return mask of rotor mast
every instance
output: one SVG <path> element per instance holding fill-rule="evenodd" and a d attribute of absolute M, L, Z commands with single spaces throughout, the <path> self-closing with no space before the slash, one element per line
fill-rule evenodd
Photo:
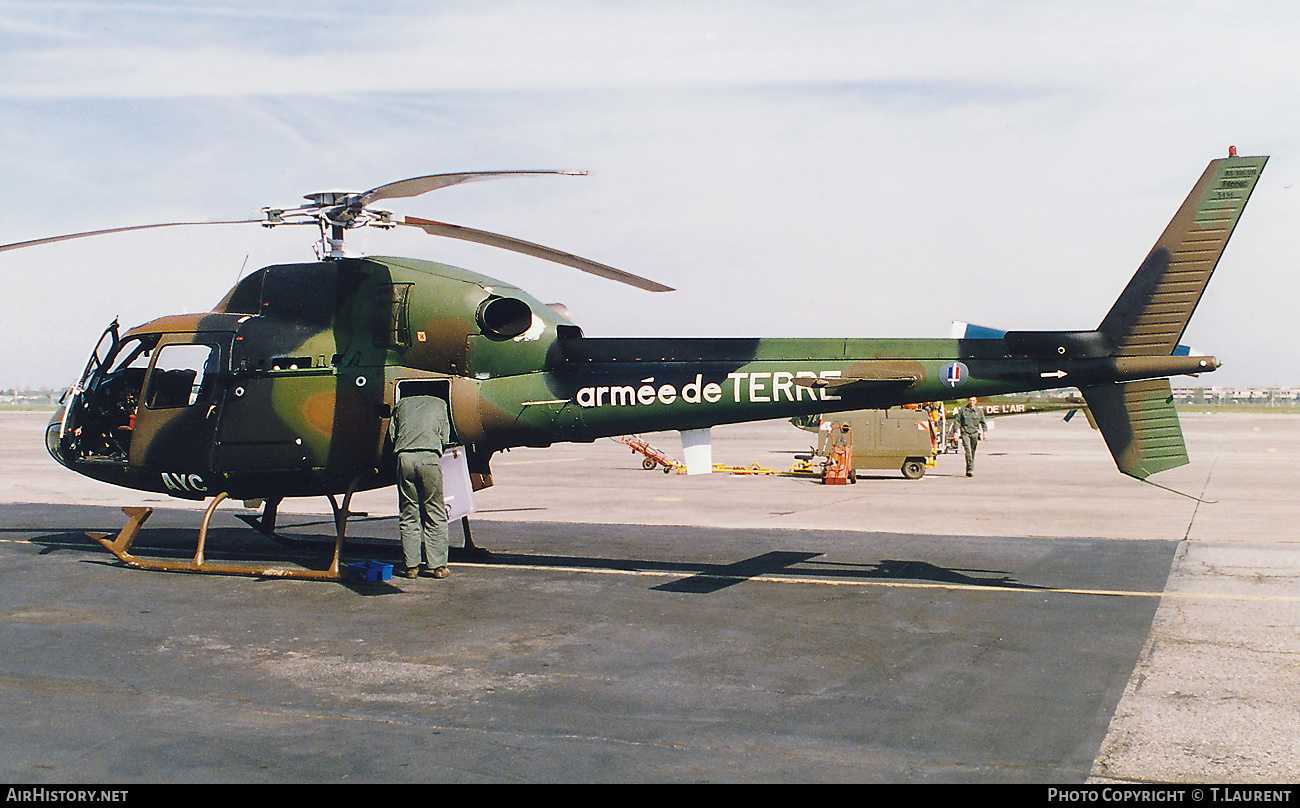
<path fill-rule="evenodd" d="M 390 211 L 364 208 L 365 195 L 350 191 L 330 190 L 310 194 L 303 196 L 310 204 L 291 209 L 262 208 L 266 218 L 262 223 L 265 227 L 272 228 L 281 224 L 316 222 L 320 232 L 320 239 L 315 248 L 318 258 L 325 260 L 358 257 L 359 253 L 349 253 L 345 245 L 346 230 L 372 225 L 384 229 L 391 229 L 397 224 Z"/>

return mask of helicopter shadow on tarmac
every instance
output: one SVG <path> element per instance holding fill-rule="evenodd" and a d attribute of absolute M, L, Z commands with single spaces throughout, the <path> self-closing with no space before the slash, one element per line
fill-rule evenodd
<path fill-rule="evenodd" d="M 1023 589 L 1047 588 L 1020 583 L 1007 571 L 942 566 L 922 560 L 883 560 L 867 563 L 817 561 L 826 551 L 772 550 L 728 563 L 715 563 L 616 557 L 605 555 L 565 555 L 545 553 L 486 552 L 481 549 L 451 546 L 449 558 L 454 562 L 478 563 L 507 567 L 528 567 L 674 575 L 682 575 L 679 579 L 650 587 L 656 591 L 696 594 L 709 594 L 754 579 L 764 577 L 795 581 L 827 580 L 850 581 L 893 580 L 966 586 Z M 637 544 L 637 537 L 646 530 L 644 526 L 601 525 L 599 529 L 609 532 L 611 545 L 624 547 Z M 563 533 L 574 527 L 558 523 L 493 523 L 479 523 L 482 527 L 505 528 L 507 533 L 525 530 Z M 381 552 L 387 550 L 391 558 L 400 561 L 400 548 L 394 540 L 361 540 L 360 545 Z M 370 522 L 393 521 L 391 533 L 396 534 L 395 517 L 380 517 Z M 458 529 L 454 524 L 450 529 L 453 546 L 457 540 Z M 333 541 L 323 534 L 318 540 L 322 542 Z M 327 519 L 318 524 L 328 527 L 333 524 Z"/>

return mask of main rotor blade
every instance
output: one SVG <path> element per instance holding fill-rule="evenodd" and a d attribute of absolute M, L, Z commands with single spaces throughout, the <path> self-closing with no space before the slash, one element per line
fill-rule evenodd
<path fill-rule="evenodd" d="M 587 171 L 547 170 L 535 171 L 508 171 L 474 172 L 431 175 L 400 180 L 377 187 L 360 195 L 360 207 L 368 207 L 371 203 L 385 199 L 414 197 L 435 190 L 464 183 L 483 180 L 518 176 L 551 175 L 585 176 Z"/>
<path fill-rule="evenodd" d="M 675 289 L 645 278 L 567 253 L 511 237 L 489 232 L 446 223 L 406 216 L 402 224 L 417 227 L 429 234 L 473 242 L 517 252 L 568 266 L 595 275 L 653 292 L 667 292 Z"/>
<path fill-rule="evenodd" d="M 0 252 L 69 240 L 115 233 L 167 227 L 219 224 L 236 224 L 263 223 L 264 219 L 248 219 L 242 220 L 191 222 L 177 222 L 152 224 L 121 227 L 56 236 L 8 244 L 0 245 Z"/>

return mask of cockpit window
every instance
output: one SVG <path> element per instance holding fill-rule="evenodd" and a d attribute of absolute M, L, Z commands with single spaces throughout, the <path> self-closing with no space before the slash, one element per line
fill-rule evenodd
<path fill-rule="evenodd" d="M 145 395 L 146 405 L 151 409 L 158 409 L 183 407 L 205 402 L 211 395 L 216 372 L 219 353 L 216 346 L 204 344 L 175 344 L 164 346 L 160 349 L 147 385 Z"/>
<path fill-rule="evenodd" d="M 83 388 L 90 382 L 93 375 L 101 371 L 110 354 L 118 346 L 118 323 L 116 318 L 103 333 L 90 358 L 81 378 L 78 386 Z"/>
<path fill-rule="evenodd" d="M 64 442 L 60 451 L 77 458 L 95 458 L 97 462 L 111 461 L 126 463 L 138 408 L 138 397 L 145 380 L 152 353 L 160 338 L 159 334 L 146 334 L 118 339 L 116 321 L 106 332 L 88 364 L 86 373 L 69 403 L 61 437 Z"/>
<path fill-rule="evenodd" d="M 111 366 L 107 372 L 109 376 L 127 368 L 147 369 L 153 349 L 159 339 L 155 334 L 150 337 L 129 339 L 122 342 L 119 346 L 114 356 L 110 357 Z"/>
<path fill-rule="evenodd" d="M 92 410 L 103 413 L 120 412 L 124 420 L 127 412 L 133 412 L 153 351 L 159 340 L 159 335 L 146 335 L 116 340 L 104 354 L 96 353 L 91 360 L 92 369 L 82 384 L 86 399 Z"/>

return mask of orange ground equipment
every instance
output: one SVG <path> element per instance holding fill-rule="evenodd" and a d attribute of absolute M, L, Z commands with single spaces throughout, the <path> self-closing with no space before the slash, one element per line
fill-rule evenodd
<path fill-rule="evenodd" d="M 840 424 L 834 431 L 831 437 L 831 445 L 826 462 L 823 467 L 822 482 L 827 485 L 843 485 L 856 482 L 856 474 L 854 469 L 852 429 L 847 425 Z"/>
<path fill-rule="evenodd" d="M 683 468 L 682 464 L 653 446 L 648 442 L 636 436 L 618 436 L 613 439 L 630 447 L 634 453 L 639 453 L 643 455 L 642 467 L 647 470 L 652 470 L 661 465 L 665 474 Z"/>

